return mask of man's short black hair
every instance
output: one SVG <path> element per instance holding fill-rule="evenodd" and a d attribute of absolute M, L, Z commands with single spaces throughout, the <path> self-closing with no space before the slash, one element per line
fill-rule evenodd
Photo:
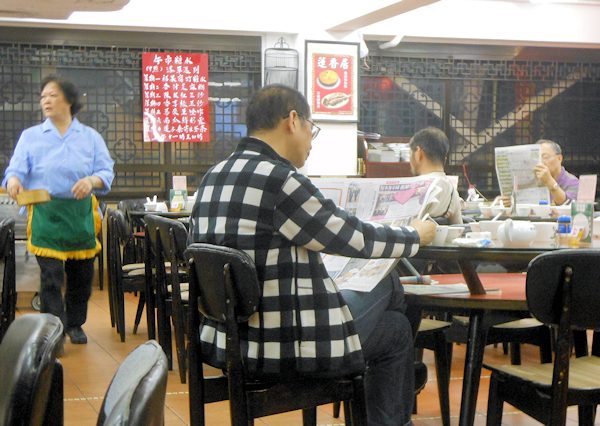
<path fill-rule="evenodd" d="M 410 148 L 414 151 L 418 146 L 423 150 L 430 161 L 436 163 L 444 164 L 449 150 L 449 140 L 443 131 L 437 128 L 432 127 L 428 127 L 421 130 L 414 134 L 409 143 Z"/>
<path fill-rule="evenodd" d="M 41 83 L 41 87 L 40 91 L 43 91 L 44 88 L 48 83 L 53 82 L 57 84 L 63 93 L 67 102 L 70 104 L 70 111 L 72 116 L 75 116 L 81 109 L 83 105 L 79 102 L 79 92 L 75 84 L 61 76 L 54 74 L 46 76 Z"/>
<path fill-rule="evenodd" d="M 290 111 L 295 110 L 302 117 L 306 119 L 310 118 L 310 109 L 307 100 L 299 91 L 287 86 L 276 84 L 265 86 L 257 91 L 251 98 L 246 111 L 246 122 L 248 135 L 260 130 L 271 130 L 277 127 L 280 120 L 288 115 Z"/>

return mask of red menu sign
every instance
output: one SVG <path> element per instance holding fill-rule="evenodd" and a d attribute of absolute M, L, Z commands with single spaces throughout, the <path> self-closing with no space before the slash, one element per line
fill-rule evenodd
<path fill-rule="evenodd" d="M 354 57 L 351 55 L 328 54 L 316 53 L 312 57 L 312 68 L 313 72 L 312 77 L 313 94 L 312 99 L 312 109 L 313 113 L 325 113 L 335 115 L 354 114 L 353 105 L 353 63 Z"/>
<path fill-rule="evenodd" d="M 209 142 L 208 73 L 208 55 L 196 53 L 161 53 L 143 52 L 142 59 L 143 133 L 144 142 Z"/>

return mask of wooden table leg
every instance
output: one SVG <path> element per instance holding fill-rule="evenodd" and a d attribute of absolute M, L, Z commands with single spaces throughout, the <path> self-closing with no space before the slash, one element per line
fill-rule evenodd
<path fill-rule="evenodd" d="M 483 322 L 485 312 L 482 310 L 472 310 L 470 315 L 467 346 L 463 382 L 459 424 L 461 426 L 472 426 L 474 422 L 479 384 L 482 366 L 485 345 L 487 334 L 487 330 Z"/>
<path fill-rule="evenodd" d="M 463 276 L 469 289 L 471 294 L 487 294 L 482 284 L 476 271 L 475 267 L 471 261 L 464 259 L 459 259 L 458 262 L 460 268 Z"/>

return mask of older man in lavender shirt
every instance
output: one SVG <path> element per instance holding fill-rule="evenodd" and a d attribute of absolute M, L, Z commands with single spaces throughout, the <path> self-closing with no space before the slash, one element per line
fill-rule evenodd
<path fill-rule="evenodd" d="M 579 181 L 577 177 L 566 171 L 562 164 L 563 157 L 561 148 L 559 144 L 550 140 L 541 139 L 536 143 L 541 145 L 541 152 L 542 162 L 535 167 L 534 171 L 538 180 L 544 184 L 549 189 L 552 201 L 557 205 L 563 204 L 568 200 L 576 200 L 578 191 Z"/>

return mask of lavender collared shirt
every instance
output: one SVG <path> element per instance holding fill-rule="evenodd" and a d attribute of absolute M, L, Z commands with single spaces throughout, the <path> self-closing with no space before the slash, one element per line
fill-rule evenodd
<path fill-rule="evenodd" d="M 578 191 L 579 181 L 577 177 L 567 171 L 563 166 L 559 175 L 556 181 L 561 189 L 564 191 L 568 200 L 576 200 Z"/>

